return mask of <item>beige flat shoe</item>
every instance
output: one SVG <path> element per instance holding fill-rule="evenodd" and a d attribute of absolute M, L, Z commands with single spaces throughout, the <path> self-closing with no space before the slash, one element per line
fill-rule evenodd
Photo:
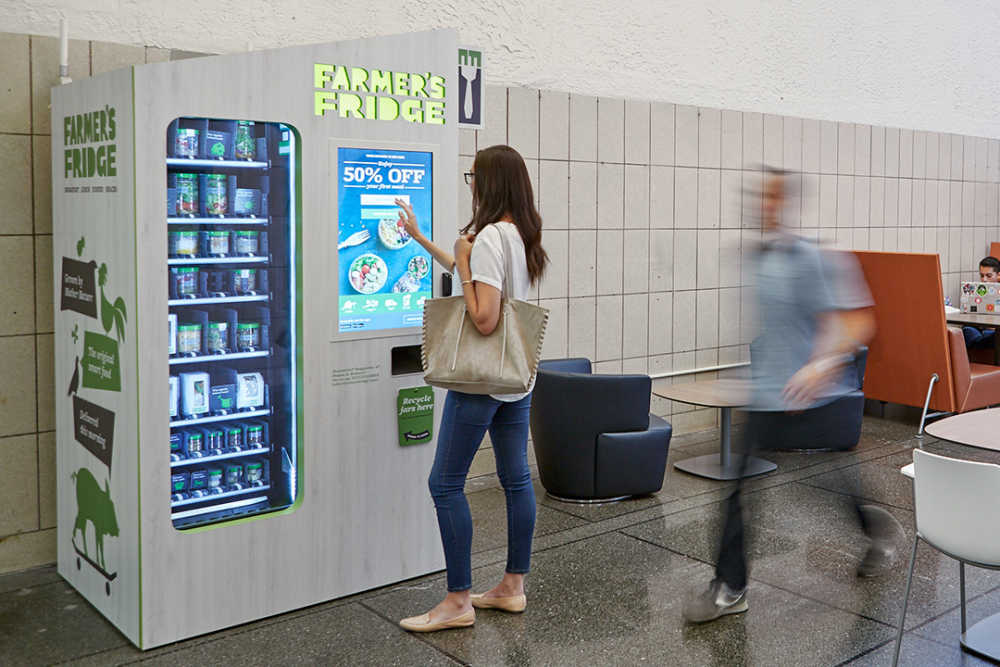
<path fill-rule="evenodd" d="M 447 629 L 469 627 L 473 626 L 475 622 L 475 610 L 469 610 L 469 611 L 447 620 L 432 622 L 428 613 L 403 619 L 399 623 L 400 627 L 411 632 L 431 632 Z"/>
<path fill-rule="evenodd" d="M 522 593 L 520 595 L 501 597 L 485 597 L 485 594 L 471 594 L 470 597 L 472 605 L 477 608 L 484 609 L 497 609 L 508 612 L 515 613 L 523 612 L 526 608 L 526 595 Z"/>

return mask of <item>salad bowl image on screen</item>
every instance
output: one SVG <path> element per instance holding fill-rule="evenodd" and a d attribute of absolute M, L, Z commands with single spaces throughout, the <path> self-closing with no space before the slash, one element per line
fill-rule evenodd
<path fill-rule="evenodd" d="M 346 147 L 337 147 L 338 184 L 338 253 L 339 277 L 338 331 L 343 332 L 361 332 L 421 326 L 424 301 L 432 296 L 431 255 L 407 232 L 396 201 L 400 200 L 412 207 L 422 234 L 430 240 L 433 228 L 433 155 L 432 151 Z"/>

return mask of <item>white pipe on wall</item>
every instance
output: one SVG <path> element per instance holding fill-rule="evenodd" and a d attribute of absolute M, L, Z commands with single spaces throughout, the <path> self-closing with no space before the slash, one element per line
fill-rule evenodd
<path fill-rule="evenodd" d="M 71 82 L 69 75 L 68 50 L 68 20 L 64 17 L 60 17 L 60 28 L 59 45 L 60 49 L 59 64 L 59 75 L 61 84 L 67 84 Z"/>

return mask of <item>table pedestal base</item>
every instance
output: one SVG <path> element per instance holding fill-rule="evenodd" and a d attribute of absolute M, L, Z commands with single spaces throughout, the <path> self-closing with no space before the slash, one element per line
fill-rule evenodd
<path fill-rule="evenodd" d="M 968 651 L 994 661 L 1000 661 L 1000 614 L 996 614 L 977 623 L 970 628 L 961 636 L 960 641 L 963 648 Z"/>
<path fill-rule="evenodd" d="M 742 462 L 742 455 L 734 454 L 729 457 L 728 465 L 723 465 L 719 454 L 710 454 L 691 458 L 674 463 L 675 468 L 691 474 L 711 479 L 724 481 L 739 479 Z M 769 461 L 751 456 L 747 462 L 745 476 L 750 477 L 766 473 L 776 469 L 777 465 Z"/>

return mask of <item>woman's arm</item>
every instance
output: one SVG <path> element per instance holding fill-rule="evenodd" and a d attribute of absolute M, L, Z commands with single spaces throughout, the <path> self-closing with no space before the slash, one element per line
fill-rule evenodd
<path fill-rule="evenodd" d="M 403 223 L 406 232 L 432 255 L 436 261 L 442 265 L 446 271 L 451 272 L 455 262 L 453 256 L 449 254 L 431 241 L 421 231 L 411 205 L 398 198 L 394 200 L 396 204 L 401 210 L 398 212 L 399 218 Z"/>
<path fill-rule="evenodd" d="M 456 266 L 460 279 L 467 310 L 479 332 L 484 335 L 488 335 L 492 333 L 498 324 L 500 315 L 501 291 L 491 285 L 472 280 L 470 260 L 474 236 L 459 237 L 454 246 Z"/>

